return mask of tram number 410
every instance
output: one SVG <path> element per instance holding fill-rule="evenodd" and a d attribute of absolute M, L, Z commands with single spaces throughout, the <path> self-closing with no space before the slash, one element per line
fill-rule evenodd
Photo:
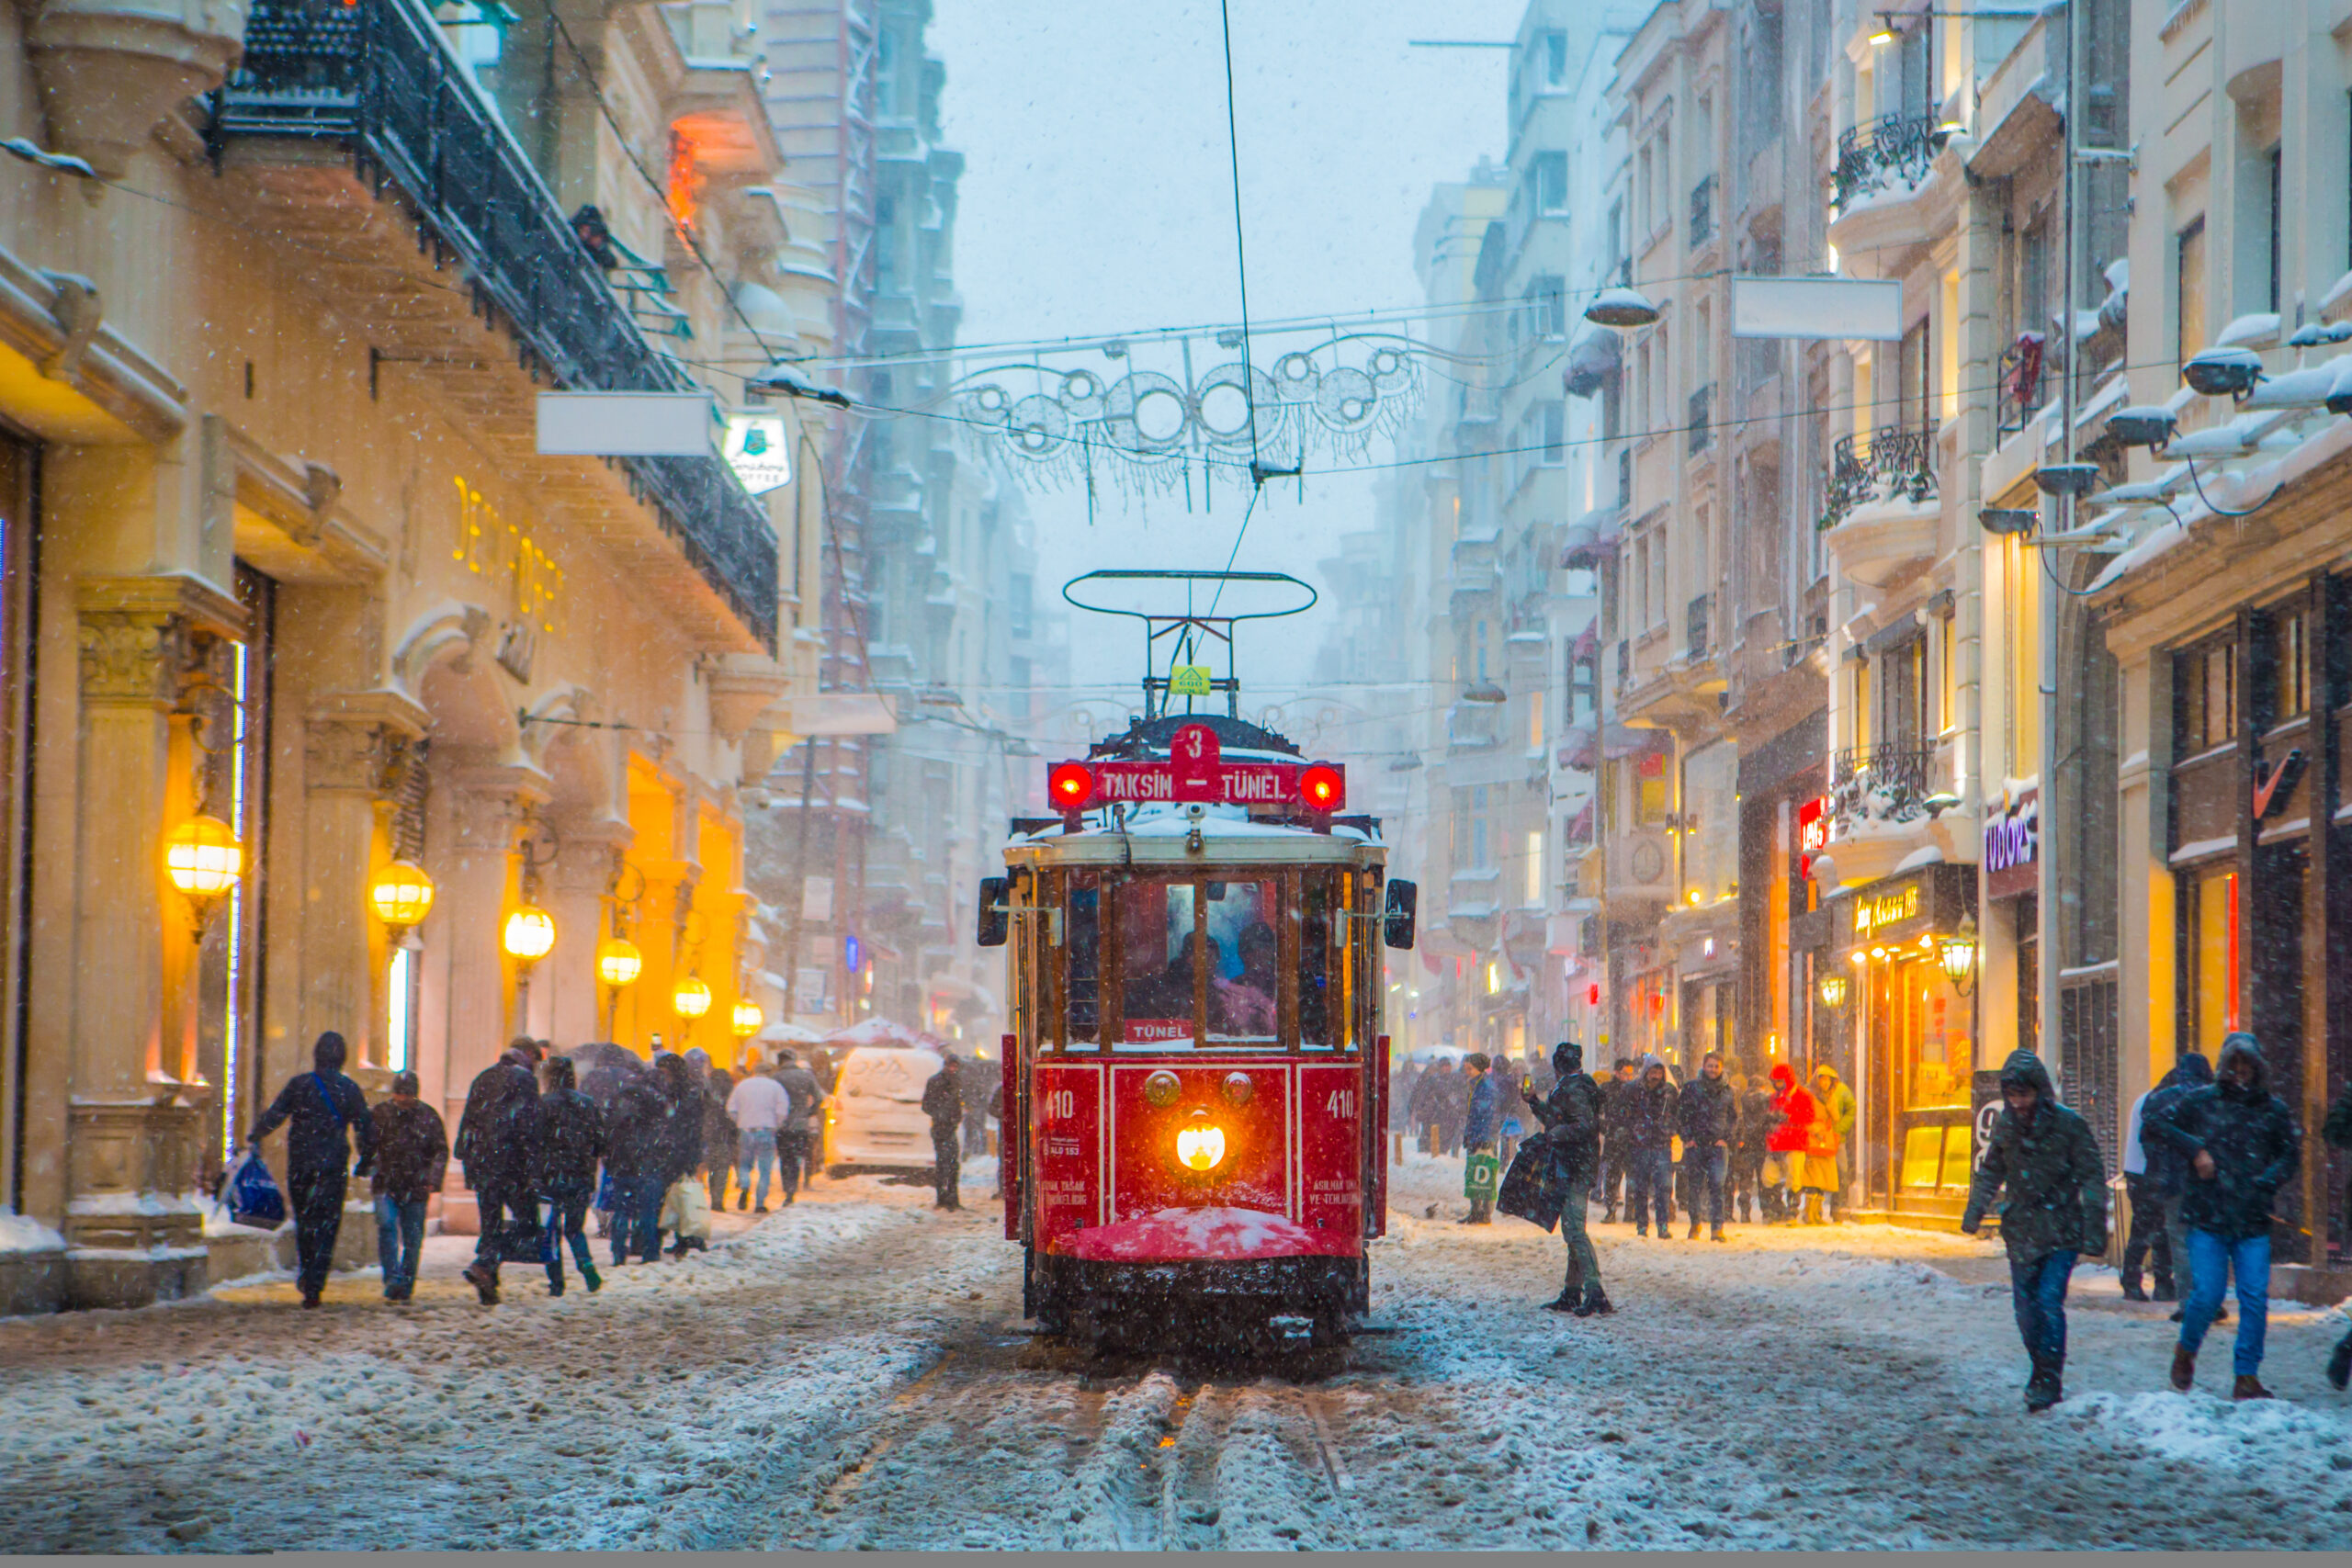
<path fill-rule="evenodd" d="M 1077 1111 L 1075 1090 L 1064 1089 L 1047 1091 L 1043 1097 L 1046 1115 L 1052 1120 L 1067 1120 L 1075 1118 Z"/>
<path fill-rule="evenodd" d="M 1357 1113 L 1357 1091 L 1353 1089 L 1340 1089 L 1330 1092 L 1327 1101 L 1327 1114 L 1336 1119 L 1345 1120 L 1354 1118 Z"/>

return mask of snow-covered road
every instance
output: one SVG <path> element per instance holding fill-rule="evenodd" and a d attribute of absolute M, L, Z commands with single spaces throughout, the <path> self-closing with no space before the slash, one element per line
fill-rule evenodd
<path fill-rule="evenodd" d="M 413 1304 L 387 1307 L 369 1276 L 336 1278 L 323 1311 L 301 1313 L 284 1281 L 228 1286 L 203 1303 L 0 1323 L 0 1544 L 24 1551 L 415 1547 L 1006 1547 L 2335 1546 L 2352 1530 L 2352 1413 L 2318 1371 L 2341 1315 L 2298 1310 L 2273 1315 L 2267 1406 L 2226 1402 L 2227 1328 L 2216 1334 L 2192 1397 L 2164 1389 L 2171 1336 L 2161 1309 L 2123 1303 L 2111 1273 L 2079 1273 L 2066 1404 L 2030 1419 L 1998 1251 L 1967 1239 L 1873 1226 L 1738 1231 L 1726 1246 L 1597 1233 L 1617 1314 L 1582 1321 L 1533 1310 L 1556 1289 L 1561 1244 L 1518 1222 L 1460 1227 L 1459 1164 L 1420 1161 L 1396 1175 L 1397 1214 L 1375 1260 L 1374 1334 L 1307 1381 L 1148 1361 L 1091 1362 L 1020 1333 L 1018 1269 L 991 1203 L 938 1215 L 922 1190 L 832 1182 L 753 1227 L 730 1213 L 709 1256 L 616 1272 L 602 1293 L 546 1300 L 532 1270 L 509 1267 L 505 1305 L 484 1310 L 457 1279 L 465 1241 L 435 1237 Z"/>

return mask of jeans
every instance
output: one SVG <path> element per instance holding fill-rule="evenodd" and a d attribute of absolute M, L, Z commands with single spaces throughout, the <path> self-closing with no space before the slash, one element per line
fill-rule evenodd
<path fill-rule="evenodd" d="M 584 1228 L 585 1214 L 594 1193 L 583 1190 L 562 1190 L 545 1194 L 548 1213 L 546 1228 L 556 1232 L 569 1247 L 576 1267 L 584 1279 L 594 1275 L 593 1259 Z M 564 1279 L 560 1244 L 546 1265 L 551 1290 L 561 1290 Z"/>
<path fill-rule="evenodd" d="M 309 1170 L 296 1166 L 288 1170 L 288 1193 L 297 1227 L 299 1287 L 305 1296 L 321 1292 L 331 1270 L 345 1199 L 346 1173 L 341 1168 Z"/>
<path fill-rule="evenodd" d="M 776 1158 L 776 1133 L 770 1129 L 745 1129 L 740 1133 L 736 1179 L 739 1190 L 753 1187 L 752 1172 L 757 1169 L 755 1205 L 764 1209 Z"/>
<path fill-rule="evenodd" d="M 1726 1202 L 1729 1216 L 1743 1223 L 1752 1223 L 1758 1215 L 1761 1156 L 1754 1153 L 1741 1152 L 1732 1156 L 1727 1163 Z"/>
<path fill-rule="evenodd" d="M 428 1199 L 421 1197 L 411 1200 L 395 1199 L 388 1194 L 376 1197 L 379 1252 L 385 1294 L 390 1295 L 413 1286 L 417 1275 L 427 1213 Z"/>
<path fill-rule="evenodd" d="M 2186 1304 L 2194 1294 L 2196 1268 L 2188 1239 L 2189 1231 L 2182 1212 L 2183 1197 L 2177 1194 L 2166 1194 L 2160 1199 L 2164 1230 L 2170 1252 L 2173 1277 L 2177 1300 Z"/>
<path fill-rule="evenodd" d="M 1588 1232 L 1588 1208 L 1592 1189 L 1589 1178 L 1569 1183 L 1560 1216 L 1562 1236 L 1566 1247 L 1567 1261 L 1563 1298 L 1576 1294 L 1580 1290 L 1599 1290 L 1601 1280 L 1597 1258 Z"/>
<path fill-rule="evenodd" d="M 813 1176 L 814 1133 L 786 1128 L 779 1131 L 775 1139 L 782 1201 L 787 1204 L 794 1202 L 797 1191 L 805 1183 L 804 1168 Z"/>
<path fill-rule="evenodd" d="M 1646 1235 L 1649 1212 L 1654 1211 L 1660 1235 L 1664 1235 L 1671 1224 L 1673 1165 L 1670 1147 L 1652 1150 L 1637 1149 L 1629 1151 L 1626 1159 L 1628 1212 L 1638 1231 Z"/>
<path fill-rule="evenodd" d="M 476 1265 L 486 1269 L 493 1280 L 511 1245 L 520 1236 L 537 1230 L 537 1199 L 527 1183 L 516 1179 L 487 1178 L 475 1189 L 480 1228 L 475 1257 Z"/>
<path fill-rule="evenodd" d="M 652 1262 L 659 1251 L 660 1234 L 659 1222 L 666 1184 L 660 1173 L 622 1175 L 615 1177 L 616 1224 L 613 1234 L 613 1261 L 616 1267 L 626 1262 L 632 1248 L 642 1261 Z"/>
<path fill-rule="evenodd" d="M 2233 1274 L 2240 1314 L 2233 1353 L 2233 1371 L 2237 1376 L 2254 1376 L 2258 1371 L 2265 1348 L 2271 1247 L 2267 1234 L 2233 1241 L 2207 1231 L 2192 1229 L 2188 1232 L 2188 1255 L 2192 1260 L 2194 1292 L 2187 1294 L 2179 1343 L 2194 1356 L 2222 1305 L 2224 1290 Z"/>
<path fill-rule="evenodd" d="M 2146 1176 L 2125 1173 L 2124 1180 L 2132 1214 L 2120 1275 L 2126 1284 L 2139 1284 L 2144 1264 L 2152 1259 L 2155 1288 L 2161 1292 L 2172 1291 L 2175 1280 L 2175 1263 L 2169 1237 L 2164 1224 L 2161 1193 Z"/>
<path fill-rule="evenodd" d="M 2063 1364 L 2066 1346 L 2065 1295 L 2077 1255 L 2074 1250 L 2058 1250 L 2030 1259 L 2010 1255 L 2014 1312 L 2020 1335 L 2037 1372 L 2046 1370 L 2054 1371 Z"/>
<path fill-rule="evenodd" d="M 1703 1191 L 1708 1209 L 1708 1220 L 1713 1230 L 1720 1231 L 1724 1220 L 1726 1178 L 1729 1163 L 1729 1151 L 1722 1145 L 1686 1151 L 1685 1165 L 1692 1224 L 1697 1224 L 1699 1201 Z"/>
<path fill-rule="evenodd" d="M 935 1205 L 950 1209 L 960 1208 L 958 1187 L 960 1177 L 960 1155 L 959 1134 L 953 1128 L 942 1133 L 933 1133 Z"/>

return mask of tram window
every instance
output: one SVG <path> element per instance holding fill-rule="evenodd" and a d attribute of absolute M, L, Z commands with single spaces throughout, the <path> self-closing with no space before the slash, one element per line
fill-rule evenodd
<path fill-rule="evenodd" d="M 1192 1049 L 1197 1042 L 1196 1013 L 1200 979 L 1197 962 L 1202 937 L 1197 911 L 1201 902 L 1193 883 L 1139 879 L 1122 887 L 1118 900 L 1122 972 L 1122 1046 L 1144 1050 Z"/>
<path fill-rule="evenodd" d="M 1212 1045 L 1268 1047 L 1279 1043 L 1279 978 L 1276 885 L 1275 881 L 1211 881 L 1206 885 L 1205 917 L 1206 953 L 1210 962 L 1207 1038 Z"/>
<path fill-rule="evenodd" d="M 1333 1049 L 1340 1043 L 1335 1033 L 1335 1024 L 1343 1021 L 1343 1010 L 1337 1006 L 1339 976 L 1333 953 L 1334 896 L 1340 889 L 1336 877 L 1328 872 L 1309 872 L 1304 879 L 1299 942 L 1299 1014 L 1301 1048 L 1311 1051 Z"/>
<path fill-rule="evenodd" d="M 1101 1038 L 1101 889 L 1094 873 L 1074 873 L 1069 895 L 1066 937 L 1069 978 L 1067 1002 L 1068 1049 L 1091 1048 L 1098 1045 Z"/>

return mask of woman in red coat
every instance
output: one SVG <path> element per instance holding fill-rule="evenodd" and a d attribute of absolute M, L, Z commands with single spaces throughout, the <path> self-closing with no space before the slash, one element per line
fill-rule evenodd
<path fill-rule="evenodd" d="M 1784 1063 L 1774 1065 L 1770 1075 L 1776 1090 L 1772 1106 L 1782 1119 L 1767 1138 L 1767 1152 L 1778 1158 L 1783 1168 L 1784 1207 L 1781 1224 L 1818 1223 L 1819 1184 L 1809 1179 L 1820 1109 L 1813 1094 L 1797 1081 L 1791 1066 Z"/>

